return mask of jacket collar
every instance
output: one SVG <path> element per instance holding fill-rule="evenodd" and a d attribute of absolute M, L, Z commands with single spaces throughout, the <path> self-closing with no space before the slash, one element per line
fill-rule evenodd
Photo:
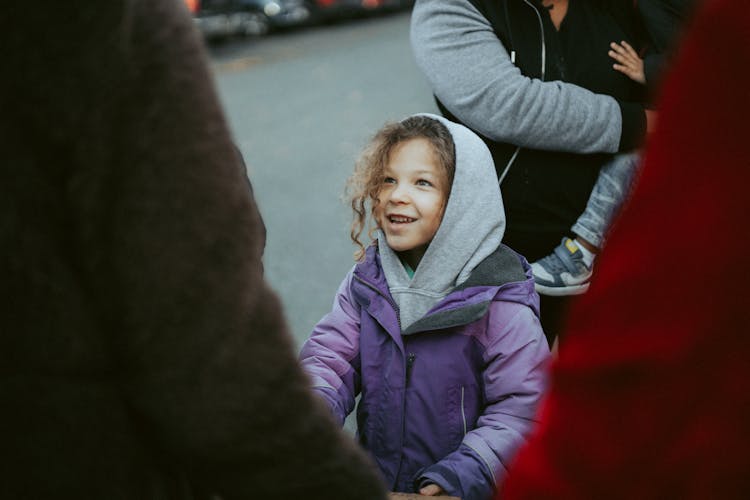
<path fill-rule="evenodd" d="M 353 298 L 372 315 L 385 328 L 394 334 L 398 332 L 404 335 L 464 325 L 475 321 L 486 314 L 491 302 L 498 300 L 521 303 L 532 308 L 537 316 L 539 315 L 539 299 L 534 289 L 530 267 L 524 258 L 502 243 L 495 251 L 477 266 L 466 281 L 433 307 L 426 315 L 401 332 L 399 323 L 397 306 L 390 293 L 380 261 L 377 245 L 373 244 L 367 250 L 364 261 L 356 265 L 354 270 L 355 284 L 362 285 L 353 287 Z"/>

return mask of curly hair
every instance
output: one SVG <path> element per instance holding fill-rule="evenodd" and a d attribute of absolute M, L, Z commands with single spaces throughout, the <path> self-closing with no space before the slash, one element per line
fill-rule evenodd
<path fill-rule="evenodd" d="M 355 253 L 355 259 L 360 262 L 365 256 L 365 245 L 359 240 L 369 219 L 374 222 L 373 214 L 378 202 L 378 195 L 384 180 L 384 171 L 389 161 L 391 153 L 397 145 L 410 140 L 419 138 L 426 139 L 432 146 L 434 157 L 438 165 L 445 172 L 449 189 L 452 184 L 455 168 L 455 146 L 450 132 L 444 124 L 430 117 L 417 115 L 409 117 L 399 122 L 386 123 L 372 138 L 355 163 L 355 168 L 346 185 L 345 197 L 351 206 L 353 213 L 350 236 L 354 244 L 358 247 Z M 367 231 L 368 237 L 372 240 L 377 226 L 372 224 Z"/>

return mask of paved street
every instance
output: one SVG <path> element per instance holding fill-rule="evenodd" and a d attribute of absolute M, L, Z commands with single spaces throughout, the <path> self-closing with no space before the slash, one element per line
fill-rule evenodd
<path fill-rule="evenodd" d="M 338 285 L 353 263 L 354 246 L 349 241 L 350 210 L 341 202 L 341 194 L 357 153 L 374 131 L 387 120 L 394 120 L 415 112 L 436 110 L 426 83 L 413 62 L 408 40 L 409 13 L 394 14 L 281 33 L 266 38 L 234 41 L 210 47 L 219 90 L 239 145 L 247 161 L 249 174 L 268 232 L 265 262 L 268 279 L 282 297 L 291 328 L 298 345 L 305 339 L 316 322 L 329 310 Z"/>

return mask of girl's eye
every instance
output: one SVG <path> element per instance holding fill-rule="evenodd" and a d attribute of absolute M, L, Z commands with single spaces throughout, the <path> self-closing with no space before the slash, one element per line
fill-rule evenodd
<path fill-rule="evenodd" d="M 420 179 L 415 183 L 419 186 L 425 186 L 430 187 L 434 185 L 431 182 L 424 179 Z"/>
<path fill-rule="evenodd" d="M 396 183 L 395 179 L 391 177 L 385 177 L 383 182 L 387 184 L 392 184 Z"/>

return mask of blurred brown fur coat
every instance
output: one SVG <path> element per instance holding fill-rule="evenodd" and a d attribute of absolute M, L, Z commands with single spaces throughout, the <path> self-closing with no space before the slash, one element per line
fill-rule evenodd
<path fill-rule="evenodd" d="M 265 232 L 208 73 L 205 54 L 187 11 L 179 0 L 131 0 L 67 2 L 14 0 L 6 3 L 0 22 L 3 77 L 0 81 L 0 400 L 0 498 L 152 499 L 197 497 L 214 493 L 226 498 L 383 498 L 384 492 L 368 462 L 312 399 L 295 361 L 278 302 L 263 280 L 261 261 Z"/>

